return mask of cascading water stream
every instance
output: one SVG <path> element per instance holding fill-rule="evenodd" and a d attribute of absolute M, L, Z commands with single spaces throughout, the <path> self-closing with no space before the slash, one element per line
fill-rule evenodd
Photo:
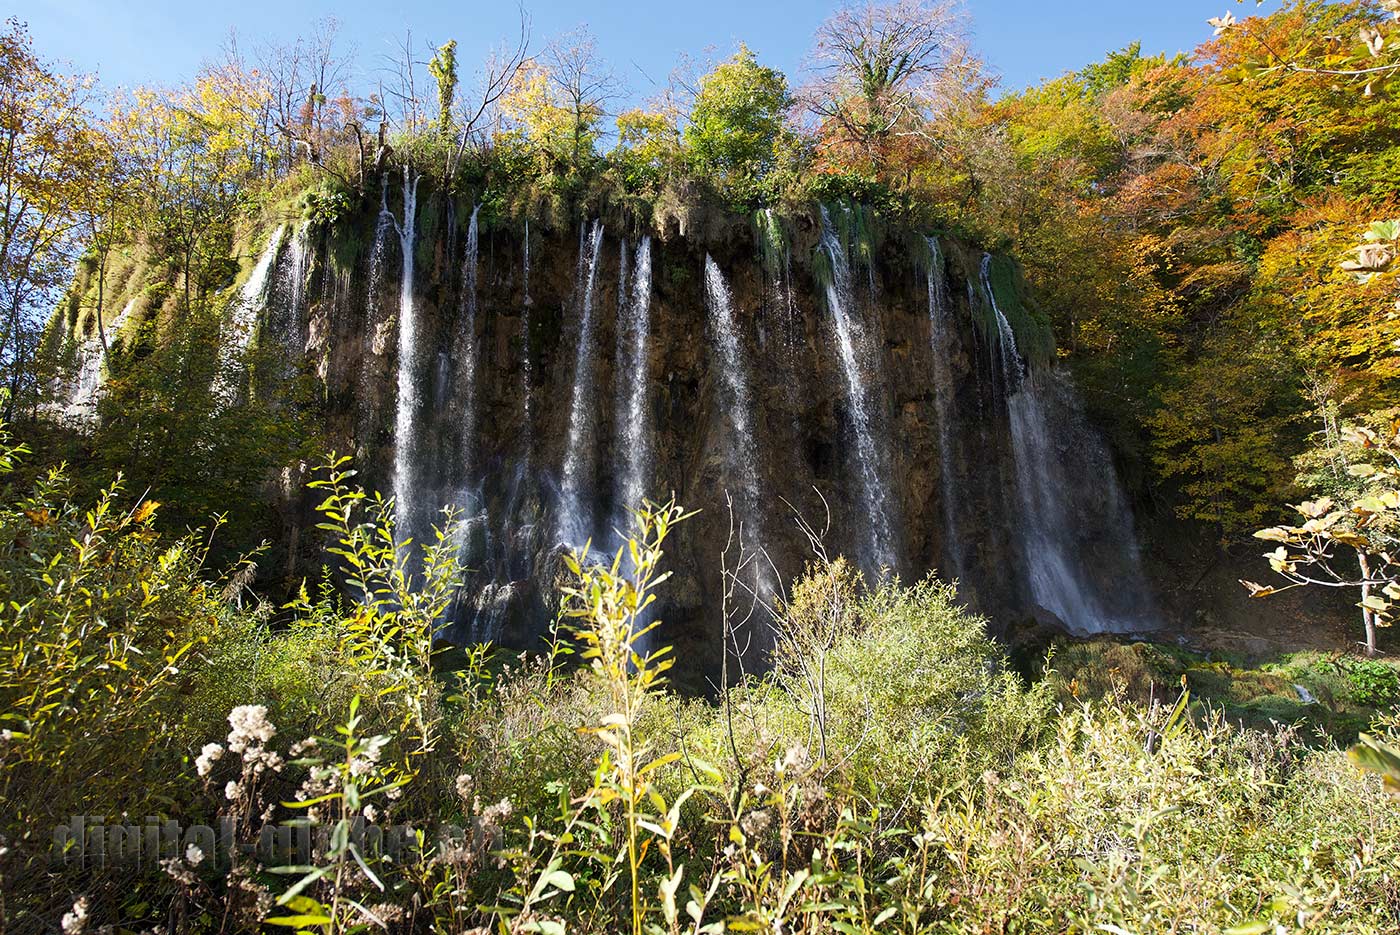
<path fill-rule="evenodd" d="M 935 390 L 935 411 L 939 444 L 941 494 L 944 525 L 945 558 L 949 566 L 944 572 L 960 580 L 964 574 L 964 550 L 957 510 L 966 498 L 960 484 L 955 446 L 954 378 L 951 343 L 953 336 L 951 304 L 943 255 L 938 237 L 927 237 L 929 252 L 928 296 Z"/>
<path fill-rule="evenodd" d="M 419 404 L 419 324 L 414 299 L 414 284 L 416 213 L 416 193 L 420 178 L 406 166 L 404 170 L 403 218 L 397 227 L 403 257 L 398 318 L 398 363 L 393 486 L 401 537 L 413 536 L 417 530 L 417 472 Z"/>
<path fill-rule="evenodd" d="M 214 388 L 216 397 L 230 402 L 237 392 L 236 372 L 239 359 L 251 345 L 259 314 L 265 309 L 274 278 L 276 264 L 285 233 L 285 227 L 278 226 L 228 310 L 228 332 L 221 342 Z"/>
<path fill-rule="evenodd" d="M 480 208 L 479 204 L 474 207 L 469 220 L 462 268 L 457 357 L 459 391 L 462 407 L 461 475 L 468 491 L 475 482 L 475 444 L 477 424 L 476 410 L 478 355 L 476 334 L 479 237 L 478 217 Z"/>
<path fill-rule="evenodd" d="M 998 305 L 991 277 L 992 256 L 984 253 L 980 265 L 980 279 L 984 296 L 994 313 L 998 328 L 1001 371 L 1003 375 L 1003 385 L 1008 398 L 1018 390 L 1025 377 L 1025 366 L 1017 348 L 1014 332 Z"/>
<path fill-rule="evenodd" d="M 623 405 L 617 410 L 618 436 L 621 441 L 625 466 L 620 489 L 618 527 L 625 532 L 628 527 L 627 509 L 638 507 L 648 492 L 647 487 L 652 478 L 652 442 L 647 403 L 652 265 L 650 236 L 642 238 L 638 246 L 629 291 L 620 294 L 620 302 L 625 301 L 625 328 L 618 327 L 619 355 L 624 382 Z"/>
<path fill-rule="evenodd" d="M 986 300 L 997 321 L 1012 444 L 1019 512 L 1014 519 L 1021 541 L 1031 598 L 1076 633 L 1135 632 L 1151 627 L 1148 609 L 1135 599 L 1130 606 L 1118 599 L 1111 608 L 1108 593 L 1095 586 L 1088 576 L 1095 549 L 1116 566 L 1110 579 L 1141 581 L 1140 560 L 1128 507 L 1103 444 L 1085 422 L 1066 376 L 1048 367 L 1027 373 L 1016 345 L 1015 334 L 999 304 L 990 273 L 991 256 L 983 257 L 981 278 Z M 1096 480 L 1087 509 L 1070 509 L 1069 502 L 1072 492 Z"/>
<path fill-rule="evenodd" d="M 533 301 L 530 295 L 530 275 L 531 271 L 530 248 L 530 227 L 528 217 L 524 223 L 523 260 L 523 306 L 521 318 L 522 392 L 523 419 L 526 436 L 525 441 L 525 456 L 528 460 L 533 455 L 533 414 L 532 401 L 533 365 L 531 349 L 531 309 Z"/>
<path fill-rule="evenodd" d="M 833 228 L 827 210 L 823 205 L 821 244 L 830 261 L 831 276 L 825 290 L 828 307 L 833 317 L 839 353 L 844 374 L 848 401 L 856 436 L 857 458 L 863 504 L 868 520 L 866 528 L 866 562 L 868 571 L 875 572 L 882 568 L 897 569 L 897 555 L 885 488 L 889 475 L 883 453 L 875 440 L 874 415 L 860 358 L 868 355 L 862 330 L 852 314 L 853 297 L 850 265 L 845 249 Z"/>
<path fill-rule="evenodd" d="M 580 313 L 567 445 L 563 469 L 557 535 L 559 544 L 577 547 L 582 545 L 591 535 L 593 510 L 596 500 L 592 490 L 592 465 L 595 394 L 593 372 L 593 342 L 596 274 L 605 228 L 600 220 L 593 223 L 586 242 L 581 239 L 579 290 Z M 584 492 L 585 480 L 591 490 Z"/>
<path fill-rule="evenodd" d="M 86 423 L 94 420 L 100 391 L 104 382 L 104 370 L 108 351 L 103 347 L 102 336 L 94 325 L 94 333 L 78 347 L 79 366 L 74 387 L 62 411 L 65 416 Z M 134 308 L 136 299 L 131 299 L 114 319 L 103 322 L 108 348 Z"/>
<path fill-rule="evenodd" d="M 730 427 L 728 461 L 739 482 L 735 519 L 743 534 L 741 544 L 748 553 L 755 556 L 753 586 L 757 597 L 766 602 L 776 591 L 776 583 L 766 551 L 763 516 L 766 501 L 762 489 L 748 372 L 734 311 L 734 300 L 723 274 L 713 259 L 707 253 L 705 264 L 706 299 L 718 358 L 724 404 Z"/>

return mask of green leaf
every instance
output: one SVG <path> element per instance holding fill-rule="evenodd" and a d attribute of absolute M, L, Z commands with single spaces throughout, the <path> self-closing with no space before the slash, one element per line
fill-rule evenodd
<path fill-rule="evenodd" d="M 301 928 L 314 925 L 323 925 L 332 923 L 331 917 L 325 915 L 306 914 L 267 918 L 263 923 L 271 925 L 296 928 Z"/>

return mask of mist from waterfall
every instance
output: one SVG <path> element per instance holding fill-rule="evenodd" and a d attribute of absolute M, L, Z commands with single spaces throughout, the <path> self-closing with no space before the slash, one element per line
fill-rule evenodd
<path fill-rule="evenodd" d="M 1103 441 L 1087 423 L 1067 375 L 1048 367 L 1026 370 L 1016 344 L 1014 331 L 1000 307 L 990 274 L 990 255 L 983 256 L 981 277 L 986 300 L 997 322 L 1015 471 L 1018 512 L 1010 520 L 1019 536 L 1031 598 L 1073 632 L 1082 634 L 1137 632 L 1152 627 L 1149 602 L 1136 596 L 1143 575 L 1130 511 Z M 1096 552 L 1102 555 L 1104 565 L 1094 570 L 1115 580 L 1109 590 L 1096 586 L 1089 576 Z M 1075 490 L 1089 493 L 1086 504 L 1071 504 Z"/>
<path fill-rule="evenodd" d="M 857 467 L 860 478 L 863 511 L 867 518 L 865 530 L 865 569 L 871 573 L 884 568 L 896 569 L 898 560 L 886 491 L 891 478 L 884 455 L 875 438 L 875 411 L 868 392 L 865 362 L 879 355 L 867 347 L 867 339 L 853 312 L 854 301 L 849 260 L 844 246 L 832 226 L 827 210 L 824 205 L 821 210 L 822 223 L 821 244 L 830 262 L 831 274 L 825 289 L 827 304 L 833 318 L 839 354 L 845 381 L 847 401 L 856 436 Z"/>
<path fill-rule="evenodd" d="M 398 359 L 393 488 L 401 537 L 412 536 L 417 532 L 417 515 L 419 424 L 419 321 L 414 299 L 415 242 L 418 177 L 404 167 L 403 216 L 397 227 L 403 259 L 398 314 Z"/>
<path fill-rule="evenodd" d="M 596 498 L 592 489 L 596 398 L 594 382 L 594 309 L 596 297 L 596 277 L 605 229 L 600 219 L 592 223 L 586 242 L 581 234 L 578 283 L 579 319 L 567 445 L 563 467 L 559 511 L 557 521 L 557 542 L 577 548 L 591 536 Z"/>
<path fill-rule="evenodd" d="M 945 576 L 961 579 L 965 572 L 963 539 L 957 512 L 965 499 L 965 492 L 961 489 L 955 438 L 955 378 L 953 369 L 951 343 L 955 332 L 944 258 L 939 239 L 931 235 L 927 240 L 929 252 L 928 299 L 935 391 L 935 413 L 939 446 L 941 495 L 944 526 L 944 557 L 949 567 L 943 569 Z"/>

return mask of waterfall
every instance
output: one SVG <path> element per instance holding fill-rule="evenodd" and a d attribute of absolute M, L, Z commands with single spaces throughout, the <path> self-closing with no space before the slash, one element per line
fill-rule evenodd
<path fill-rule="evenodd" d="M 418 364 L 419 360 L 417 311 L 414 300 L 414 281 L 417 178 L 406 165 L 404 169 L 403 218 L 397 228 L 403 257 L 398 318 L 398 360 L 393 487 L 401 539 L 415 534 L 417 504 L 414 499 L 418 489 L 417 473 L 419 397 Z"/>
<path fill-rule="evenodd" d="M 268 300 L 261 334 L 268 338 L 265 342 L 261 336 L 258 342 L 287 353 L 288 357 L 283 359 L 281 369 L 284 375 L 294 368 L 292 358 L 304 352 L 302 327 L 306 296 L 306 285 L 311 255 L 309 221 L 297 226 L 285 248 L 283 257 L 276 265 L 274 296 Z"/>
<path fill-rule="evenodd" d="M 766 506 L 759 474 L 760 468 L 752 416 L 754 412 L 747 368 L 735 318 L 733 297 L 721 271 L 713 259 L 707 253 L 705 265 L 706 299 L 718 357 L 724 410 L 728 417 L 730 431 L 728 437 L 730 467 L 737 475 L 740 486 L 736 500 L 736 519 L 743 533 L 741 543 L 748 553 L 756 555 L 754 588 L 757 596 L 765 600 L 776 591 L 771 564 L 767 556 L 762 517 Z"/>
<path fill-rule="evenodd" d="M 239 365 L 241 356 L 251 345 L 259 313 L 265 308 L 274 278 L 275 267 L 286 229 L 280 225 L 273 233 L 247 279 L 230 305 L 228 312 L 227 333 L 221 340 L 214 386 L 215 396 L 227 402 L 232 401 L 237 391 L 235 370 Z"/>
<path fill-rule="evenodd" d="M 1008 397 L 1017 391 L 1025 377 L 1025 367 L 1017 348 L 1014 333 L 1008 321 L 1000 310 L 995 295 L 990 272 L 992 258 L 990 254 L 984 253 L 980 266 L 980 279 L 984 295 L 995 315 L 999 336 L 1000 360 L 1005 389 Z"/>
<path fill-rule="evenodd" d="M 650 236 L 644 236 L 638 245 L 629 293 L 620 293 L 619 304 L 625 303 L 625 329 L 621 315 L 618 332 L 620 371 L 624 381 L 623 404 L 617 412 L 618 430 L 626 465 L 619 497 L 619 527 L 625 535 L 629 525 L 627 509 L 639 506 L 652 480 L 652 442 L 647 403 L 650 327 L 650 311 L 652 264 Z"/>
<path fill-rule="evenodd" d="M 1105 445 L 1084 417 L 1068 376 L 1050 367 L 1026 372 L 1016 345 L 1014 332 L 1000 307 L 990 276 L 990 256 L 983 257 L 981 277 L 986 299 L 996 318 L 1009 416 L 1018 510 L 1011 520 L 1020 537 L 1030 593 L 1035 602 L 1075 633 L 1136 632 L 1152 627 L 1150 602 L 1140 596 L 1142 570 L 1130 513 Z M 1090 577 L 1091 568 L 1108 587 L 1099 587 Z"/>
<path fill-rule="evenodd" d="M 959 579 L 964 576 L 964 551 L 957 509 L 965 500 L 958 476 L 958 460 L 955 456 L 954 410 L 955 390 L 951 343 L 953 336 L 951 304 L 943 255 L 938 237 L 927 237 L 929 251 L 928 296 L 935 390 L 935 412 L 939 445 L 941 496 L 944 527 L 945 559 L 949 567 L 943 569 L 944 575 Z"/>
<path fill-rule="evenodd" d="M 389 349 L 389 324 L 382 315 L 378 300 L 382 287 L 390 237 L 395 227 L 395 220 L 387 205 L 387 186 L 381 178 L 381 209 L 376 224 L 374 237 L 370 250 L 365 316 L 365 329 L 362 337 L 363 355 L 359 379 L 359 395 L 360 409 L 357 425 L 357 449 L 360 457 L 368 460 L 373 442 L 379 430 L 379 407 L 376 403 L 378 382 L 376 372 Z"/>
<path fill-rule="evenodd" d="M 562 475 L 561 499 L 557 533 L 559 543 L 571 546 L 581 546 L 591 533 L 594 503 L 592 474 L 593 430 L 594 417 L 593 340 L 596 273 L 605 229 L 600 220 L 592 224 L 586 243 L 582 240 L 579 261 L 579 298 L 580 310 L 567 446 Z M 590 489 L 585 494 L 585 479 Z"/>
<path fill-rule="evenodd" d="M 310 258 L 310 222 L 304 222 L 297 227 L 289 249 L 289 261 L 286 271 L 288 279 L 287 285 L 288 313 L 292 316 L 292 328 L 299 328 L 306 297 L 306 282 Z"/>
<path fill-rule="evenodd" d="M 831 276 L 825 290 L 828 307 L 833 316 L 838 347 L 845 378 L 847 399 L 855 429 L 857 456 L 864 512 L 868 516 L 866 558 L 867 571 L 877 571 L 882 568 L 896 569 L 897 558 L 885 487 L 890 475 L 874 434 L 874 413 L 860 359 L 870 356 L 862 330 L 852 313 L 853 297 L 850 265 L 845 249 L 833 228 L 827 210 L 823 205 L 821 244 L 831 263 Z"/>
<path fill-rule="evenodd" d="M 475 456 L 477 375 L 478 366 L 476 333 L 479 238 L 478 220 L 480 204 L 473 207 L 467 231 L 465 254 L 462 267 L 457 357 L 462 414 L 461 475 L 469 489 L 475 480 L 473 460 Z"/>
<path fill-rule="evenodd" d="M 95 418 L 98 396 L 105 381 L 104 371 L 107 353 L 102 344 L 102 335 L 94 324 L 93 334 L 79 345 L 77 352 L 79 364 L 75 384 L 66 404 L 61 408 L 64 415 L 80 422 L 89 423 Z M 134 307 L 136 299 L 131 299 L 114 319 L 103 323 L 109 348 Z"/>
<path fill-rule="evenodd" d="M 529 221 L 527 217 L 524 224 L 523 259 L 523 307 L 521 319 L 522 392 L 525 439 L 525 458 L 531 457 L 533 445 L 533 422 L 532 399 L 533 368 L 531 350 L 531 307 L 533 303 L 530 294 L 530 238 Z"/>

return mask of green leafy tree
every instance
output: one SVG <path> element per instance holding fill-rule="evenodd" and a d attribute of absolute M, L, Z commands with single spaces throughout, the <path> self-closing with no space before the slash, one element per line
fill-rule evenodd
<path fill-rule="evenodd" d="M 751 50 L 742 44 L 738 52 L 702 78 L 683 138 L 686 160 L 693 171 L 743 199 L 774 168 L 778 146 L 785 131 L 784 116 L 793 103 L 783 73 L 759 64 Z"/>
<path fill-rule="evenodd" d="M 439 132 L 444 136 L 451 135 L 453 128 L 453 106 L 458 84 L 457 63 L 456 53 L 457 43 L 455 38 L 440 47 L 428 64 L 429 71 L 437 83 L 439 113 L 438 118 Z"/>

